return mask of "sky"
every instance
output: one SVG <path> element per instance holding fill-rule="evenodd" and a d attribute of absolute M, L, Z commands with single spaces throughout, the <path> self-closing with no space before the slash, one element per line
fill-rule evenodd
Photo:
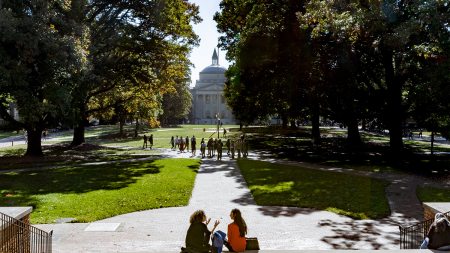
<path fill-rule="evenodd" d="M 194 3 L 199 6 L 200 14 L 203 20 L 202 22 L 193 26 L 195 32 L 200 38 L 200 45 L 194 48 L 190 56 L 190 60 L 195 65 L 191 69 L 191 87 L 195 86 L 195 81 L 199 79 L 199 72 L 207 66 L 211 65 L 212 61 L 211 59 L 215 47 L 217 49 L 218 39 L 220 35 L 217 31 L 216 23 L 213 19 L 213 15 L 219 10 L 219 6 L 220 0 L 191 0 L 188 2 Z M 226 52 L 221 50 L 219 53 L 219 65 L 223 66 L 227 68 L 230 64 L 225 58 Z"/>

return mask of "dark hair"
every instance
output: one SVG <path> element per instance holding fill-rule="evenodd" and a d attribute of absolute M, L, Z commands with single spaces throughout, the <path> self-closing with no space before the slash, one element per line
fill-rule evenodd
<path fill-rule="evenodd" d="M 191 224 L 195 222 L 201 222 L 199 223 L 203 222 L 203 218 L 206 216 L 203 210 L 198 210 L 194 212 L 190 217 L 190 222 Z"/>
<path fill-rule="evenodd" d="M 230 212 L 233 214 L 234 218 L 234 222 L 237 226 L 238 224 L 240 235 L 241 237 L 245 237 L 245 236 L 247 233 L 247 226 L 245 221 L 242 217 L 241 213 L 239 209 L 234 209 Z"/>

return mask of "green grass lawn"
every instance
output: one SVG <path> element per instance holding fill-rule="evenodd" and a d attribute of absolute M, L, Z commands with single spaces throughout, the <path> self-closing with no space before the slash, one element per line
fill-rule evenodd
<path fill-rule="evenodd" d="M 450 202 L 450 189 L 441 189 L 430 187 L 418 187 L 417 190 L 417 195 L 420 201 L 425 202 Z"/>
<path fill-rule="evenodd" d="M 258 161 L 246 160 L 238 160 L 238 164 L 255 200 L 258 205 L 279 206 L 291 206 L 312 208 L 322 210 L 326 210 L 358 219 L 379 218 L 385 217 L 390 214 L 390 210 L 385 193 L 385 188 L 388 184 L 388 182 L 371 178 L 332 172 L 321 171 L 294 166 L 284 165 Z"/>
<path fill-rule="evenodd" d="M 124 127 L 125 137 L 118 136 L 119 130 L 119 125 L 102 125 L 98 126 L 93 126 L 85 128 L 85 137 L 87 142 L 99 145 L 119 146 L 118 145 L 137 148 L 142 147 L 144 134 L 154 134 L 154 148 L 168 148 L 171 136 L 181 136 L 185 137 L 195 135 L 199 142 L 203 138 L 217 138 L 217 125 L 181 125 L 177 127 L 148 129 L 149 128 L 143 127 L 139 129 L 137 138 L 129 137 L 134 135 L 134 125 L 125 125 Z M 42 142 L 45 144 L 67 142 L 71 142 L 73 135 L 73 130 L 50 133 L 50 137 L 57 138 L 56 141 L 47 140 Z M 231 136 L 230 129 L 239 127 L 236 125 L 223 125 L 220 129 L 220 138 L 222 138 L 223 128 L 226 128 Z M 0 139 L 6 137 L 17 135 L 15 132 L 0 132 Z"/>
<path fill-rule="evenodd" d="M 431 177 L 436 177 L 436 170 L 439 175 L 447 176 L 450 163 L 450 155 L 441 153 L 432 157 L 429 154 L 430 143 L 423 140 L 404 140 L 405 147 L 401 155 L 397 155 L 393 156 L 389 146 L 389 136 L 363 131 L 360 132 L 363 143 L 358 146 L 351 146 L 346 139 L 347 131 L 339 129 L 326 127 L 320 127 L 321 141 L 319 145 L 314 145 L 311 140 L 311 132 L 308 126 L 303 126 L 296 129 L 289 128 L 285 129 L 278 127 L 248 127 L 243 129 L 247 134 L 251 150 L 263 150 L 270 153 L 274 157 L 281 160 L 299 161 L 330 166 L 334 166 L 345 169 L 364 171 L 369 171 L 377 173 L 392 172 L 401 172 L 414 173 L 422 176 Z M 450 146 L 442 143 L 435 143 L 435 151 L 446 152 L 450 152 Z"/>
<path fill-rule="evenodd" d="M 34 210 L 31 217 L 32 223 L 51 223 L 60 218 L 75 218 L 75 222 L 89 222 L 135 211 L 157 208 L 187 205 L 192 191 L 193 185 L 200 161 L 195 159 L 163 159 L 152 161 L 128 162 L 98 165 L 82 166 L 69 166 L 39 171 L 17 172 L 0 174 L 0 206 L 33 206 Z"/>
<path fill-rule="evenodd" d="M 129 138 L 109 137 L 105 134 L 117 134 L 119 129 L 113 126 L 109 128 L 102 126 L 103 134 L 93 128 L 92 129 L 97 135 L 91 134 L 86 138 L 88 142 L 100 145 L 113 146 L 123 146 L 135 148 L 142 148 L 143 142 L 143 134 L 148 135 L 153 134 L 154 144 L 153 148 L 171 148 L 170 142 L 171 136 L 183 136 L 185 139 L 188 135 L 190 139 L 194 134 L 199 144 L 202 138 L 208 139 L 209 137 L 217 138 L 217 126 L 213 125 L 182 125 L 178 127 L 166 128 L 145 129 L 139 132 L 139 137 L 136 138 L 132 137 Z M 220 129 L 220 138 L 223 138 L 223 128 L 229 129 L 239 127 L 235 125 L 223 125 Z M 131 126 L 127 126 L 126 130 L 129 136 L 134 131 Z M 229 135 L 233 133 L 228 133 Z"/>
<path fill-rule="evenodd" d="M 216 129 L 216 125 L 182 125 L 178 127 L 149 129 L 143 129 L 139 133 L 139 138 L 129 137 L 134 135 L 134 125 L 126 125 L 124 128 L 125 136 L 119 136 L 119 128 L 116 124 L 106 126 L 95 126 L 86 128 L 86 139 L 87 147 L 68 147 L 72 138 L 73 130 L 63 131 L 49 134 L 53 139 L 42 141 L 43 147 L 44 157 L 38 158 L 21 157 L 25 154 L 27 146 L 24 144 L 0 148 L 0 170 L 9 169 L 31 168 L 48 166 L 74 165 L 88 161 L 104 161 L 121 160 L 160 154 L 162 149 L 170 148 L 170 140 L 171 136 L 183 136 L 183 137 L 195 135 L 199 146 L 201 138 L 217 137 Z M 144 134 L 154 134 L 154 149 L 142 150 L 143 138 Z M 223 138 L 223 128 L 230 130 L 239 126 L 231 125 L 225 125 L 220 130 L 220 137 Z M 232 136 L 233 132 L 227 135 Z"/>
<path fill-rule="evenodd" d="M 63 166 L 74 165 L 90 162 L 118 161 L 146 157 L 157 154 L 156 151 L 143 150 L 141 149 L 126 150 L 104 147 L 106 146 L 97 146 L 88 144 L 80 147 L 71 147 L 67 145 L 61 145 L 61 143 L 43 147 L 44 157 L 22 157 L 26 151 L 26 145 L 19 145 L 12 147 L 8 147 L 0 149 L 0 170 L 6 170 L 28 168 Z"/>
<path fill-rule="evenodd" d="M 0 139 L 10 137 L 12 136 L 23 135 L 22 132 L 23 131 L 19 131 L 19 133 L 16 132 L 18 131 L 0 131 Z"/>

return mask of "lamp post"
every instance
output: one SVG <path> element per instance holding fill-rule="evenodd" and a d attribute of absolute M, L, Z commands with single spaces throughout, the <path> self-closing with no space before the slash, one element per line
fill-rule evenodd
<path fill-rule="evenodd" d="M 219 131 L 220 121 L 219 113 L 216 114 L 217 122 L 217 135 L 218 135 L 217 139 L 219 139 L 220 138 L 219 133 L 220 135 Z"/>
<path fill-rule="evenodd" d="M 218 83 L 213 83 L 215 84 L 216 94 L 215 93 L 216 98 L 215 100 L 217 108 L 216 118 L 217 120 L 217 135 L 218 135 L 217 139 L 221 138 L 220 137 L 219 133 L 220 123 L 220 108 L 219 103 L 220 99 L 219 85 Z"/>

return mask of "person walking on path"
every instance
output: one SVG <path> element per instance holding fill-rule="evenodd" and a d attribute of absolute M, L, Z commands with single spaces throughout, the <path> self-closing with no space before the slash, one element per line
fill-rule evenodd
<path fill-rule="evenodd" d="M 212 158 L 212 154 L 213 142 L 212 138 L 209 138 L 208 142 L 207 143 L 208 154 L 207 154 L 209 158 Z"/>
<path fill-rule="evenodd" d="M 190 144 L 189 138 L 190 137 L 186 136 L 185 141 L 185 148 L 188 153 L 189 151 L 189 142 Z"/>
<path fill-rule="evenodd" d="M 148 139 L 149 139 L 150 149 L 152 149 L 153 143 L 153 134 L 151 134 Z"/>
<path fill-rule="evenodd" d="M 230 144 L 230 147 L 231 159 L 234 159 L 235 155 L 235 142 L 233 139 Z"/>
<path fill-rule="evenodd" d="M 224 127 L 223 132 L 223 138 L 226 138 L 227 131 Z"/>
<path fill-rule="evenodd" d="M 222 160 L 222 149 L 223 145 L 220 139 L 218 139 L 217 144 L 217 160 Z"/>
<path fill-rule="evenodd" d="M 206 154 L 205 156 L 206 144 L 203 137 L 202 139 L 201 142 L 200 153 L 201 151 L 201 158 L 205 158 Z"/>
<path fill-rule="evenodd" d="M 147 148 L 148 146 L 147 140 L 148 140 L 146 135 L 144 133 L 143 139 L 144 143 L 143 141 L 143 149 Z"/>
<path fill-rule="evenodd" d="M 175 143 L 174 136 L 172 136 L 170 142 L 171 146 L 171 150 L 175 150 Z"/>
<path fill-rule="evenodd" d="M 211 234 L 214 232 L 215 228 L 219 225 L 220 221 L 218 220 L 215 221 L 212 229 L 208 231 L 208 225 L 210 222 L 211 218 L 207 219 L 204 210 L 196 210 L 190 217 L 190 225 L 188 229 L 185 241 L 186 248 L 182 248 L 182 252 L 191 253 L 197 252 L 198 253 L 206 253 L 210 252 L 211 246 L 209 242 Z"/>
<path fill-rule="evenodd" d="M 217 139 L 213 139 L 212 146 L 212 155 L 214 158 L 215 154 L 217 147 Z"/>
<path fill-rule="evenodd" d="M 191 139 L 191 151 L 192 157 L 195 157 L 196 155 L 196 139 L 194 135 L 193 135 Z"/>
<path fill-rule="evenodd" d="M 180 153 L 183 153 L 184 151 L 185 146 L 184 139 L 182 136 L 180 136 L 179 141 L 179 149 Z"/>

